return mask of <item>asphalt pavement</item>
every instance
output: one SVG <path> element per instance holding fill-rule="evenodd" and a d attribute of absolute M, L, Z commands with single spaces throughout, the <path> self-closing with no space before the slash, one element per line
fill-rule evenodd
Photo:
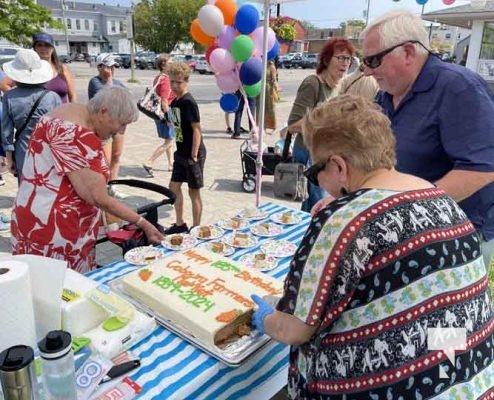
<path fill-rule="evenodd" d="M 246 193 L 242 188 L 242 160 L 240 148 L 247 136 L 243 135 L 242 140 L 231 139 L 225 131 L 224 114 L 218 104 L 220 94 L 213 75 L 192 74 L 189 88 L 199 104 L 202 130 L 207 152 L 204 177 L 205 185 L 201 192 L 204 207 L 202 223 L 212 223 L 227 216 L 233 216 L 237 210 L 256 204 L 256 194 Z M 171 173 L 166 170 L 165 158 L 158 159 L 154 167 L 154 177 L 150 178 L 141 165 L 160 143 L 154 122 L 142 114 L 137 122 L 127 127 L 125 146 L 119 178 L 133 178 L 168 186 Z M 286 121 L 298 86 L 304 77 L 315 72 L 311 70 L 290 70 L 279 70 L 279 80 L 281 88 L 281 102 L 276 104 L 278 126 L 282 127 Z M 131 70 L 117 70 L 115 77 L 123 81 L 133 93 L 136 100 L 142 96 L 146 87 L 151 85 L 156 72 L 151 70 L 135 71 L 136 83 L 129 83 Z M 74 73 L 79 102 L 87 102 L 87 84 L 89 79 L 97 72 L 86 63 L 73 63 L 68 66 Z M 4 176 L 6 184 L 0 187 L 0 213 L 10 215 L 11 209 L 17 190 L 16 178 L 8 174 Z M 133 207 L 145 204 L 160 196 L 148 191 L 121 186 L 118 190 L 128 195 L 123 201 Z M 299 209 L 300 204 L 289 199 L 280 199 L 273 196 L 273 176 L 263 175 L 260 203 L 272 201 Z M 120 247 L 108 242 L 97 246 L 97 260 L 101 266 L 122 258 Z M 166 227 L 174 222 L 174 214 L 172 206 L 161 206 L 159 210 L 159 222 Z M 1 232 L 0 237 L 0 253 L 11 253 L 10 232 Z M 184 189 L 185 204 L 184 209 L 186 222 L 191 223 L 191 209 L 185 184 Z M 278 133 L 264 135 L 265 142 L 271 146 L 278 138 Z M 248 127 L 246 112 L 241 126 Z M 233 114 L 230 121 L 233 127 Z"/>

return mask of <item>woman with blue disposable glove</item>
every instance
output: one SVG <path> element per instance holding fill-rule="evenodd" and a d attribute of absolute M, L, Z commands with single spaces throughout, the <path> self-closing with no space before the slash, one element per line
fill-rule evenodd
<path fill-rule="evenodd" d="M 322 187 L 336 199 L 322 206 L 315 214 L 301 244 L 293 257 L 285 283 L 285 291 L 276 306 L 253 294 L 252 299 L 257 305 L 251 322 L 259 331 L 291 346 L 289 359 L 288 394 L 291 399 L 374 399 L 404 398 L 441 399 L 458 398 L 481 399 L 492 393 L 494 370 L 494 313 L 478 233 L 459 206 L 441 188 L 414 176 L 395 171 L 395 141 L 388 118 L 369 100 L 351 95 L 343 95 L 319 106 L 303 120 L 302 131 L 314 163 L 305 173 L 311 182 Z M 461 338 L 452 365 L 442 350 L 450 346 L 453 334 Z"/>

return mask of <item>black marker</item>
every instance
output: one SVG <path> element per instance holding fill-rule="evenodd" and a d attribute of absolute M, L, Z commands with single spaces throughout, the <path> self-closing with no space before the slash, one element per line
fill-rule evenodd
<path fill-rule="evenodd" d="M 134 360 L 126 362 L 125 362 L 121 364 L 113 366 L 108 372 L 106 376 L 101 380 L 99 384 L 102 384 L 108 382 L 113 379 L 121 376 L 126 374 L 136 368 L 140 367 L 141 363 L 140 364 L 140 360 Z"/>

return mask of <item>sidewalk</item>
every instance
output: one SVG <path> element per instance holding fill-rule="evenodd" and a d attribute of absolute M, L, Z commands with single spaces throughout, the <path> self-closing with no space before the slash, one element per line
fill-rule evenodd
<path fill-rule="evenodd" d="M 201 122 L 202 130 L 207 151 L 207 157 L 205 167 L 205 185 L 201 192 L 204 205 L 202 223 L 212 223 L 227 216 L 233 216 L 235 212 L 242 208 L 255 205 L 255 193 L 245 193 L 241 187 L 242 175 L 242 168 L 239 148 L 243 141 L 230 139 L 230 135 L 225 133 L 224 117 L 218 103 L 200 104 Z M 125 147 L 120 172 L 120 178 L 130 178 L 147 180 L 161 185 L 168 186 L 171 173 L 166 171 L 166 163 L 164 158 L 158 159 L 154 167 L 154 177 L 150 179 L 141 164 L 148 158 L 160 141 L 157 136 L 154 121 L 141 114 L 140 120 L 127 127 Z M 0 212 L 10 215 L 17 188 L 16 180 L 11 174 L 4 175 L 6 183 L 0 190 Z M 97 246 L 97 258 L 98 264 L 104 265 L 122 258 L 120 248 L 110 243 L 105 243 Z M 275 198 L 273 194 L 273 176 L 263 176 L 261 203 L 269 201 L 277 202 L 296 208 L 300 206 L 298 202 Z M 124 202 L 132 207 L 144 204 L 150 201 L 142 196 L 147 196 L 149 192 L 122 186 L 117 189 L 128 195 Z M 294 98 L 285 97 L 276 106 L 279 126 L 287 119 Z M 174 222 L 174 214 L 172 206 L 162 206 L 159 213 L 160 223 L 165 227 Z M 0 233 L 0 253 L 10 253 L 10 233 Z M 185 184 L 183 190 L 185 202 L 184 208 L 186 221 L 191 224 L 191 208 Z M 272 145 L 279 138 L 274 135 L 265 135 L 264 140 L 268 145 Z M 244 121 L 242 126 L 249 126 L 244 111 Z"/>

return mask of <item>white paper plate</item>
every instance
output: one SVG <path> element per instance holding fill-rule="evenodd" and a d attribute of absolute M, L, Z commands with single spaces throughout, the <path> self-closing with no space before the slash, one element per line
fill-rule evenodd
<path fill-rule="evenodd" d="M 223 237 L 223 242 L 235 248 L 249 248 L 254 246 L 258 243 L 256 237 L 249 233 L 247 233 L 248 236 L 246 245 L 238 245 L 234 244 L 235 231 L 230 234 Z"/>
<path fill-rule="evenodd" d="M 296 252 L 297 246 L 294 244 L 286 240 L 269 240 L 261 245 L 261 249 L 265 254 L 271 255 L 275 257 L 280 258 L 291 256 Z"/>
<path fill-rule="evenodd" d="M 239 222 L 240 222 L 239 226 L 237 227 L 232 226 L 233 220 L 232 218 L 226 218 L 221 220 L 217 223 L 221 228 L 229 230 L 241 230 L 245 229 L 249 227 L 249 223 L 248 220 L 241 218 Z"/>
<path fill-rule="evenodd" d="M 290 225 L 299 223 L 301 221 L 301 217 L 299 216 L 293 212 L 291 212 L 290 219 L 288 222 L 283 222 L 283 219 L 282 219 L 284 212 L 280 212 L 271 215 L 270 218 L 273 222 L 284 225 Z"/>
<path fill-rule="evenodd" d="M 264 222 L 253 225 L 251 225 L 250 230 L 252 233 L 258 236 L 265 237 L 274 237 L 282 233 L 283 229 L 281 226 L 274 223 L 268 222 Z"/>
<path fill-rule="evenodd" d="M 277 258 L 271 255 L 266 254 L 266 258 L 262 264 L 258 263 L 255 257 L 257 253 L 250 253 L 241 257 L 239 260 L 242 263 L 246 266 L 263 272 L 269 271 L 276 268 L 278 262 Z"/>
<path fill-rule="evenodd" d="M 231 246 L 223 242 L 221 242 L 223 245 L 223 251 L 217 253 L 224 256 L 228 256 L 232 255 L 235 251 L 235 249 Z M 197 247 L 201 247 L 206 249 L 214 253 L 215 253 L 217 252 L 213 251 L 213 243 L 216 241 L 209 241 L 207 242 L 202 243 Z"/>
<path fill-rule="evenodd" d="M 222 228 L 215 225 L 202 225 L 206 226 L 210 229 L 211 235 L 206 237 L 201 237 L 200 234 L 200 228 L 201 226 L 197 226 L 193 227 L 190 231 L 190 234 L 198 239 L 203 240 L 207 240 L 216 239 L 220 237 L 224 234 L 224 230 Z"/>
<path fill-rule="evenodd" d="M 260 220 L 268 217 L 270 215 L 264 210 L 253 207 L 251 208 L 246 208 L 240 211 L 237 215 L 243 218 L 250 220 Z"/>
<path fill-rule="evenodd" d="M 132 249 L 125 253 L 124 257 L 125 261 L 132 264 L 141 266 L 150 264 L 151 263 L 166 256 L 164 252 L 158 248 L 151 246 L 140 246 Z"/>
<path fill-rule="evenodd" d="M 193 236 L 189 234 L 186 234 L 183 233 L 179 234 L 173 234 L 165 236 L 165 239 L 160 243 L 166 248 L 172 250 L 182 251 L 193 247 L 197 244 L 197 239 Z M 183 240 L 181 245 L 172 245 L 170 241 L 172 237 L 177 235 L 182 236 Z"/>

